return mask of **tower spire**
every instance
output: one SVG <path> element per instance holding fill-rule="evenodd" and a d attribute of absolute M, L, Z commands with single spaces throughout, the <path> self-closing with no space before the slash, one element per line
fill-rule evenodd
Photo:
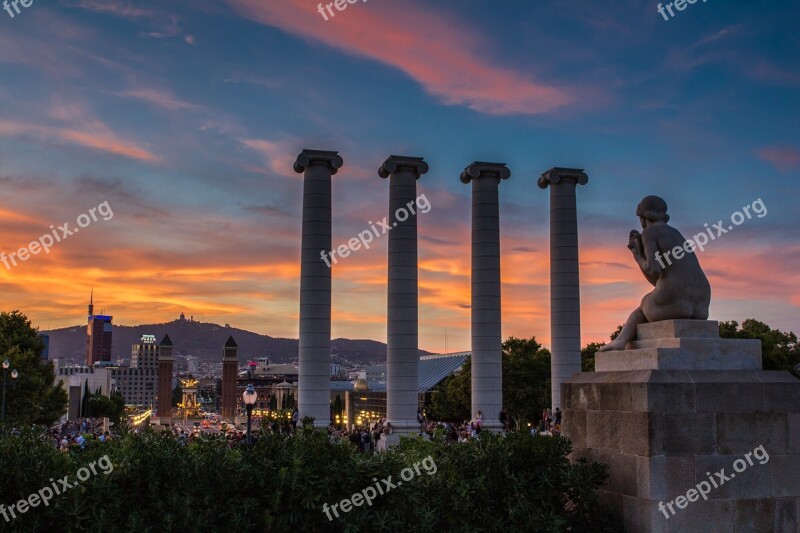
<path fill-rule="evenodd" d="M 92 284 L 90 295 L 90 302 L 88 308 L 88 316 L 93 316 L 93 286 Z"/>

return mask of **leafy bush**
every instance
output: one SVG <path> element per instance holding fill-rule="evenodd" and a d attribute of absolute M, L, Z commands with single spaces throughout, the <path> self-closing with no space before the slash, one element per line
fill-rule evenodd
<path fill-rule="evenodd" d="M 321 531 L 496 531 L 509 529 L 529 531 L 621 531 L 617 517 L 597 501 L 596 489 L 607 477 L 607 467 L 594 463 L 571 464 L 566 457 L 572 445 L 559 437 L 531 437 L 525 433 L 512 433 L 504 437 L 483 432 L 480 442 L 455 445 L 406 438 L 392 451 L 371 455 L 359 454 L 349 442 L 330 442 L 326 434 L 306 429 L 293 436 L 268 435 L 251 447 L 229 447 L 222 438 L 208 437 L 183 447 L 173 436 L 150 432 L 130 434 L 106 443 L 89 442 L 85 450 L 75 449 L 63 454 L 35 433 L 0 437 L 0 502 L 7 507 L 68 474 L 73 482 L 78 469 L 108 454 L 114 469 L 108 476 L 100 471 L 76 487 L 54 498 L 47 507 L 37 506 L 8 523 L 0 518 L 3 530 L 26 531 Z M 437 471 L 429 475 L 423 467 L 412 479 L 374 499 L 371 506 L 362 505 L 329 521 L 322 510 L 391 476 L 396 485 L 402 470 L 431 456 Z"/>

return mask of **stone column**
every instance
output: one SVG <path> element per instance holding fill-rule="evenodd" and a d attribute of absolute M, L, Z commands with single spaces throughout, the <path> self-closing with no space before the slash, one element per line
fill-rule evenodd
<path fill-rule="evenodd" d="M 317 428 L 325 428 L 330 424 L 331 268 L 324 258 L 331 249 L 331 178 L 344 163 L 337 152 L 304 149 L 298 156 L 294 166 L 295 171 L 304 174 L 299 326 L 299 373 L 297 402 L 300 420 L 308 416 L 313 417 Z"/>
<path fill-rule="evenodd" d="M 221 409 L 222 417 L 227 418 L 233 421 L 236 413 L 236 409 L 238 402 L 237 386 L 238 368 L 238 347 L 231 335 L 223 348 L 222 394 Z"/>
<path fill-rule="evenodd" d="M 472 378 L 471 387 L 472 397 L 471 404 L 473 418 L 480 411 L 483 416 L 483 428 L 499 432 L 503 427 L 499 420 L 499 414 L 502 409 L 502 360 L 500 245 L 498 188 L 500 181 L 510 177 L 510 170 L 503 164 L 496 163 L 474 162 L 466 168 L 460 177 L 464 184 L 472 183 L 472 269 L 471 292 Z"/>
<path fill-rule="evenodd" d="M 576 188 L 578 184 L 583 185 L 588 182 L 588 175 L 581 169 L 576 169 L 555 167 L 542 174 L 538 181 L 539 188 L 545 189 L 550 185 L 550 232 L 551 336 L 551 398 L 552 408 L 561 407 L 561 385 L 574 374 L 581 372 L 580 300 L 577 220 L 576 209 Z"/>
<path fill-rule="evenodd" d="M 173 365 L 174 361 L 173 354 L 173 343 L 167 334 L 158 346 L 158 389 L 157 414 L 160 424 L 169 424 L 172 416 L 172 389 Z"/>
<path fill-rule="evenodd" d="M 390 186 L 388 225 L 392 228 L 388 235 L 388 297 L 387 320 L 387 418 L 396 434 L 415 432 L 420 428 L 417 420 L 418 398 L 418 368 L 419 362 L 418 339 L 418 272 L 416 200 L 416 181 L 429 170 L 423 158 L 391 155 L 380 168 L 379 173 L 380 178 L 389 178 Z M 409 215 L 402 221 L 395 215 L 403 210 Z"/>

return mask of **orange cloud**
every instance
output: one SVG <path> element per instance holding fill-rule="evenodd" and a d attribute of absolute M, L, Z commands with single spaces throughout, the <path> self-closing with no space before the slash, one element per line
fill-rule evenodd
<path fill-rule="evenodd" d="M 484 43 L 473 31 L 454 22 L 455 16 L 437 13 L 430 5 L 423 7 L 409 1 L 380 3 L 354 6 L 327 22 L 317 13 L 315 4 L 304 0 L 285 0 L 278 2 L 265 2 L 261 0 L 227 0 L 243 16 L 312 41 L 318 41 L 345 52 L 366 57 L 399 69 L 421 84 L 428 92 L 446 104 L 466 106 L 476 111 L 495 115 L 544 113 L 572 103 L 576 98 L 567 91 L 539 82 L 529 75 L 522 75 L 509 68 L 495 66 L 496 60 L 482 59 Z"/>

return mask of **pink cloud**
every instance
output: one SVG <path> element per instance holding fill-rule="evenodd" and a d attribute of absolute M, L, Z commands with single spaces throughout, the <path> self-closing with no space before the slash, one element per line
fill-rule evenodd
<path fill-rule="evenodd" d="M 138 88 L 120 92 L 115 94 L 120 97 L 140 100 L 168 110 L 177 110 L 202 109 L 202 106 L 180 100 L 169 91 L 149 88 Z"/>
<path fill-rule="evenodd" d="M 227 0 L 243 16 L 312 41 L 318 41 L 349 53 L 366 57 L 399 69 L 421 84 L 430 93 L 448 105 L 463 105 L 479 112 L 496 115 L 544 113 L 572 103 L 576 98 L 563 89 L 541 83 L 533 78 L 496 65 L 489 59 L 482 59 L 484 43 L 474 32 L 454 22 L 454 18 L 406 1 L 354 5 L 326 22 L 317 12 L 315 4 L 304 0 L 286 0 L 279 2 L 265 2 L 261 0 Z"/>
<path fill-rule="evenodd" d="M 277 175 L 292 178 L 300 176 L 293 171 L 293 166 L 299 151 L 296 146 L 296 143 L 291 141 L 271 141 L 260 139 L 243 139 L 239 141 L 248 148 L 260 154 L 266 167 Z"/>
<path fill-rule="evenodd" d="M 0 136 L 13 137 L 34 137 L 40 140 L 62 142 L 81 146 L 120 156 L 152 163 L 160 161 L 159 157 L 133 143 L 118 138 L 109 131 L 90 131 L 77 129 L 35 125 L 10 121 L 0 121 Z"/>
<path fill-rule="evenodd" d="M 135 18 L 152 16 L 153 12 L 149 10 L 144 9 L 134 6 L 132 2 L 125 0 L 105 0 L 101 1 L 95 0 L 80 0 L 77 6 L 84 9 L 117 16 L 125 18 Z"/>
<path fill-rule="evenodd" d="M 800 150 L 789 146 L 773 146 L 762 148 L 757 152 L 758 156 L 763 160 L 769 163 L 781 172 L 789 172 L 800 167 Z"/>

